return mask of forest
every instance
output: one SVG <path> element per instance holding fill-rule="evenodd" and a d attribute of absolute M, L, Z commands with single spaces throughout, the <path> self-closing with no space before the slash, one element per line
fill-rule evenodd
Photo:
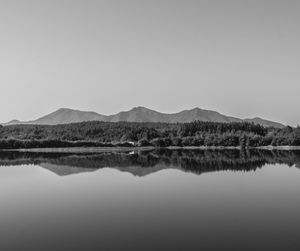
<path fill-rule="evenodd" d="M 271 127 L 267 128 L 253 123 L 242 122 L 228 123 L 208 122 L 194 121 L 196 122 L 178 124 L 156 123 L 110 122 L 93 121 L 79 123 L 56 125 L 22 125 L 0 126 L 0 149 L 53 147 L 69 147 L 78 146 L 82 147 L 97 146 L 103 146 L 107 147 L 114 146 L 143 146 L 164 147 L 175 146 L 179 147 L 190 146 L 211 146 L 240 147 L 244 148 L 248 147 L 269 146 L 300 146 L 300 128 L 287 126 L 281 129 Z"/>

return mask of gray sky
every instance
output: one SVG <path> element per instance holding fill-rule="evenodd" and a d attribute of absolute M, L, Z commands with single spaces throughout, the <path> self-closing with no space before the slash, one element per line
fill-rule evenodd
<path fill-rule="evenodd" d="M 109 114 L 139 106 L 144 106 L 163 112 L 174 112 L 195 107 L 216 110 L 222 113 L 243 118 L 258 116 L 294 125 L 300 124 L 299 100 L 300 84 L 300 1 L 278 0 L 238 0 L 234 1 L 194 0 L 171 1 L 163 0 L 111 0 L 103 1 L 81 0 L 35 0 L 0 0 L 0 121 L 4 122 L 15 118 L 23 120 L 34 119 L 61 107 L 95 111 L 105 114 Z"/>

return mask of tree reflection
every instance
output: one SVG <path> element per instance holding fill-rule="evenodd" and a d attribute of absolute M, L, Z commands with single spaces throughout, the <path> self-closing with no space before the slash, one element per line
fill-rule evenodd
<path fill-rule="evenodd" d="M 289 166 L 293 166 L 300 167 L 300 151 L 285 151 L 275 150 L 275 151 L 251 149 L 245 150 L 196 150 L 180 149 L 176 150 L 158 149 L 160 150 L 143 151 L 131 153 L 127 152 L 117 153 L 84 153 L 80 154 L 64 153 L 44 153 L 22 152 L 0 152 L 0 166 L 23 165 L 36 165 L 49 164 L 61 169 L 67 166 L 70 171 L 72 167 L 78 169 L 78 168 L 87 169 L 97 169 L 106 167 L 115 168 L 124 171 L 130 172 L 135 175 L 142 176 L 161 170 L 169 168 L 179 169 L 188 172 L 199 174 L 207 172 L 224 171 L 228 170 L 233 171 L 254 171 L 268 164 L 285 164 Z"/>

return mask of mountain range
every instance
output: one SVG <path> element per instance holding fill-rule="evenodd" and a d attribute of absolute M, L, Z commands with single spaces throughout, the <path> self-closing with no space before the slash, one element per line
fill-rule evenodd
<path fill-rule="evenodd" d="M 113 115 L 104 115 L 93 112 L 83 111 L 64 108 L 59 109 L 56 111 L 35 120 L 25 121 L 13 120 L 7 123 L 1 124 L 5 126 L 9 125 L 24 124 L 53 125 L 74 123 L 88 121 L 121 122 L 119 121 L 134 122 L 151 122 L 174 123 L 179 123 L 192 122 L 197 120 L 200 121 L 223 122 L 243 122 L 241 121 L 252 122 L 267 127 L 272 127 L 281 128 L 285 126 L 279 123 L 256 117 L 251 119 L 242 119 L 224 115 L 214 111 L 197 108 L 189 110 L 184 110 L 177 113 L 168 114 L 159 112 L 143 107 L 136 107 L 128 111 L 123 111 Z"/>

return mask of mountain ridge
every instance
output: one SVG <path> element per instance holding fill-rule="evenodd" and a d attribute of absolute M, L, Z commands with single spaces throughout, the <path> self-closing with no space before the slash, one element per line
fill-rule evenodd
<path fill-rule="evenodd" d="M 35 120 L 25 121 L 13 120 L 7 123 L 1 124 L 5 126 L 9 125 L 26 124 L 48 125 L 67 124 L 88 121 L 121 122 L 119 121 L 136 122 L 150 122 L 173 123 L 183 123 L 192 122 L 197 120 L 200 121 L 221 122 L 225 123 L 232 122 L 252 122 L 267 127 L 283 128 L 285 126 L 280 123 L 256 117 L 251 119 L 242 119 L 230 116 L 227 116 L 216 111 L 202 109 L 198 107 L 189 110 L 185 110 L 175 113 L 163 113 L 141 106 L 139 106 L 127 111 L 122 111 L 112 115 L 104 115 L 91 111 L 87 111 L 75 110 L 67 108 L 61 108 L 51 113 L 41 117 Z"/>

